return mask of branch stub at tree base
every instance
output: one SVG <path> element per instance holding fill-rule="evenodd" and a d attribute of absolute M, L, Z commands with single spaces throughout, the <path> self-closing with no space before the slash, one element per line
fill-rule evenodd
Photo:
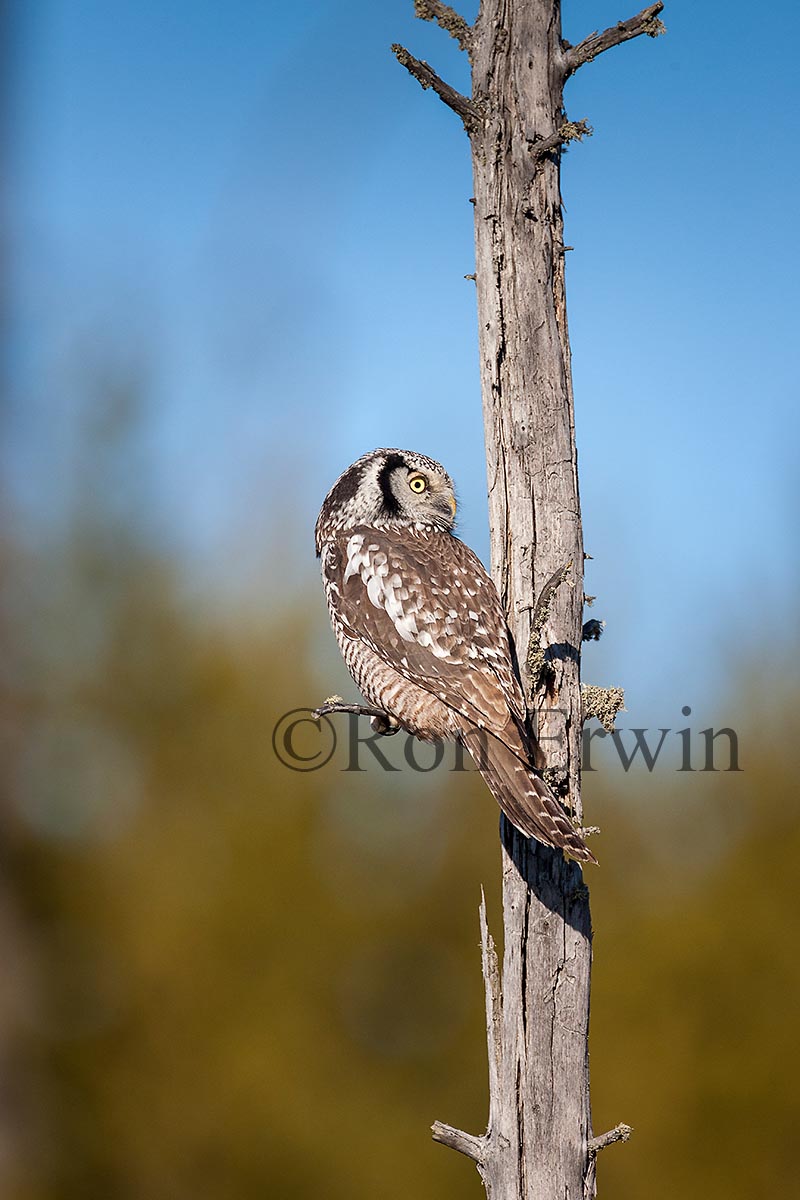
<path fill-rule="evenodd" d="M 591 1139 L 587 1147 L 589 1155 L 596 1155 L 599 1151 L 616 1142 L 620 1141 L 624 1142 L 629 1140 L 633 1131 L 632 1127 L 624 1123 L 619 1123 L 617 1126 L 603 1134 Z"/>
<path fill-rule="evenodd" d="M 485 1138 L 469 1134 L 461 1130 L 436 1120 L 431 1127 L 432 1137 L 436 1141 L 463 1154 L 478 1164 L 484 1161 Z"/>

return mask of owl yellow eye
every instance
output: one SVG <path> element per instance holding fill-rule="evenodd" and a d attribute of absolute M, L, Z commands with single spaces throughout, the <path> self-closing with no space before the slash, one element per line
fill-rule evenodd
<path fill-rule="evenodd" d="M 411 490 L 416 494 L 422 494 L 428 489 L 428 481 L 424 476 L 416 475 L 410 478 L 408 482 Z"/>

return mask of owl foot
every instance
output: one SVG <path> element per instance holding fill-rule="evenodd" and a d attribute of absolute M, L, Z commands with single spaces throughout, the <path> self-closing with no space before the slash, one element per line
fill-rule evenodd
<path fill-rule="evenodd" d="M 400 728 L 399 722 L 388 714 L 382 713 L 382 714 L 371 717 L 370 724 L 373 731 L 380 735 L 387 736 L 391 736 L 399 732 Z"/>

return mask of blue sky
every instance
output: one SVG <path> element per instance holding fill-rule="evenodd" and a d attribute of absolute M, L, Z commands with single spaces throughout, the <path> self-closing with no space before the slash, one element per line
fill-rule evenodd
<path fill-rule="evenodd" d="M 130 371 L 145 382 L 144 428 L 132 483 L 152 529 L 184 561 L 199 595 L 258 581 L 283 523 L 308 544 L 285 559 L 287 578 L 264 596 L 265 613 L 314 573 L 311 525 L 322 497 L 337 473 L 363 451 L 381 444 L 414 447 L 443 460 L 460 485 L 463 537 L 486 555 L 485 490 L 474 310 L 471 186 L 468 144 L 456 118 L 397 67 L 388 46 L 399 40 L 464 89 L 467 65 L 445 33 L 413 19 L 411 0 L 366 5 L 340 0 L 293 6 L 254 1 L 41 0 L 12 7 L 10 243 L 12 273 L 6 468 L 14 505 L 34 522 L 51 522 L 75 482 L 76 415 L 95 369 Z M 731 716 L 730 671 L 744 659 L 781 658 L 795 642 L 797 377 L 797 7 L 785 1 L 771 5 L 768 24 L 741 0 L 723 5 L 671 0 L 664 14 L 668 36 L 629 43 L 584 68 L 567 88 L 567 113 L 588 120 L 596 132 L 564 160 L 568 281 L 584 520 L 596 614 L 609 622 L 604 640 L 588 650 L 583 674 L 593 681 L 627 685 L 631 723 L 675 725 L 681 704 L 695 704 L 719 725 Z M 616 3 L 564 0 L 565 34 L 571 41 L 633 13 Z"/>

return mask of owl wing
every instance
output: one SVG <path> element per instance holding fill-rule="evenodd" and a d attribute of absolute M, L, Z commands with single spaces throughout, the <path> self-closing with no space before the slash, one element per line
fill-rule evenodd
<path fill-rule="evenodd" d="M 321 568 L 343 633 L 368 645 L 380 658 L 407 679 L 429 691 L 474 724 L 501 737 L 509 736 L 518 753 L 524 741 L 525 701 L 514 665 L 510 636 L 497 591 L 479 560 L 463 543 L 451 535 L 436 531 L 357 527 L 327 545 Z"/>
<path fill-rule="evenodd" d="M 510 636 L 499 596 L 478 558 L 451 534 L 404 527 L 390 530 L 359 526 L 326 545 L 322 565 L 331 612 L 345 638 L 367 645 L 392 670 L 446 704 L 464 719 L 460 735 L 501 807 L 518 830 L 584 861 L 596 861 L 532 762 L 536 748 L 525 727 L 525 701 L 515 668 Z"/>

